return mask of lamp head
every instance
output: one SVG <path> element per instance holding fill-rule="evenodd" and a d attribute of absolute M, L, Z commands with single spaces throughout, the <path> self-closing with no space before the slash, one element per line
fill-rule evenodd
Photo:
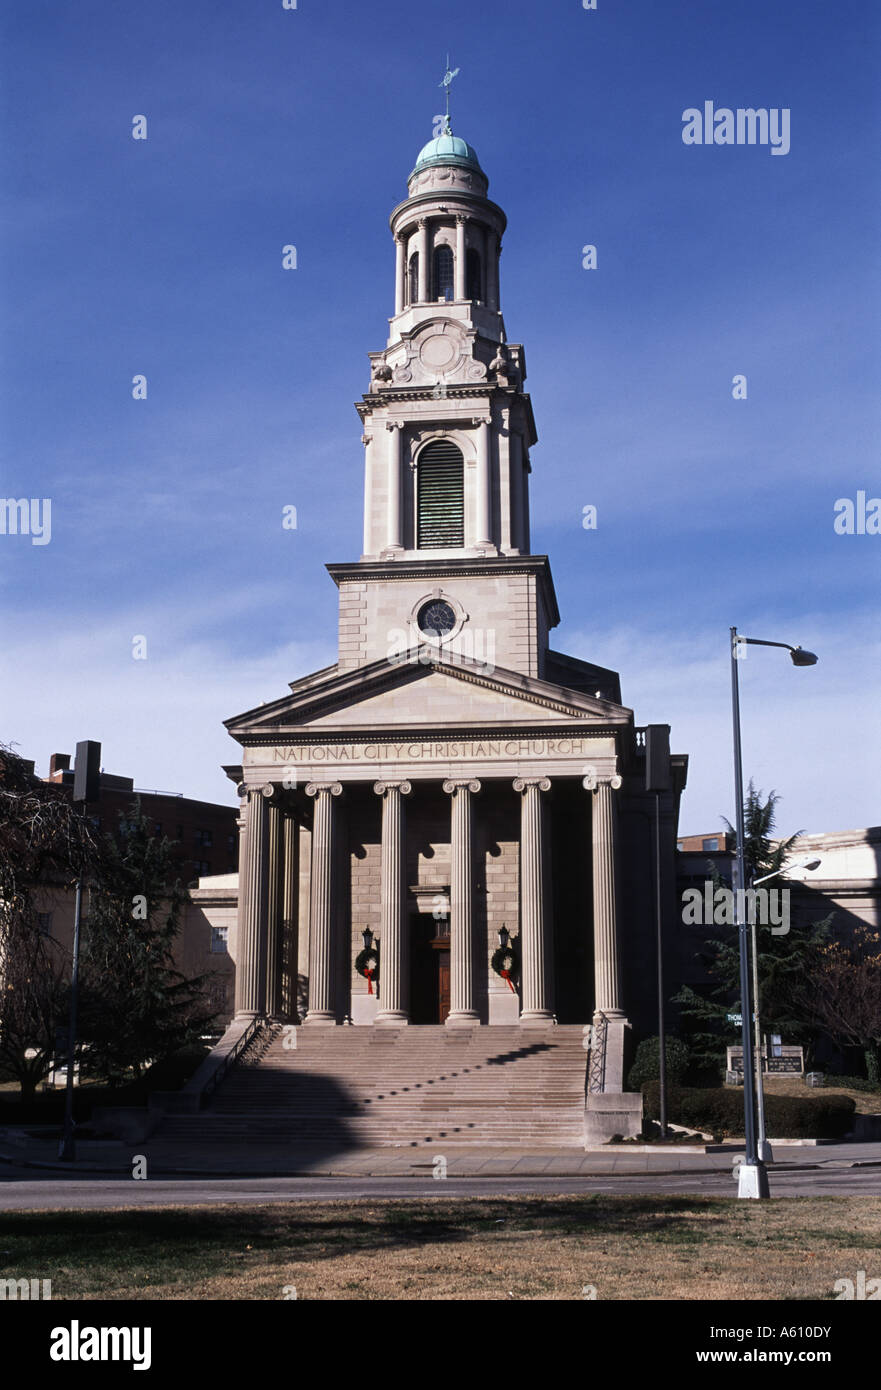
<path fill-rule="evenodd" d="M 817 664 L 818 658 L 815 654 L 800 647 L 790 649 L 791 660 L 795 666 L 810 666 Z"/>
<path fill-rule="evenodd" d="M 365 951 L 371 949 L 372 943 L 375 936 L 369 927 L 362 932 L 362 938 Z"/>

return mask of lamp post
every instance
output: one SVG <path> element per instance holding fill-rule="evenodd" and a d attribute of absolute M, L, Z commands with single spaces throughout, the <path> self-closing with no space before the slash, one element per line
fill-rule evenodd
<path fill-rule="evenodd" d="M 763 1162 L 773 1161 L 773 1151 L 766 1136 L 763 1073 L 762 1035 L 760 1017 L 760 1007 L 757 960 L 758 956 L 756 933 L 755 911 L 752 915 L 751 935 L 754 1017 L 754 1032 L 756 1055 L 756 1084 L 758 1131 L 757 1140 L 758 1158 Z M 804 867 L 811 870 L 816 869 L 821 861 L 817 859 L 811 861 L 801 860 L 756 879 L 752 879 L 750 886 L 755 887 L 767 882 L 794 868 Z"/>
<path fill-rule="evenodd" d="M 744 1087 L 745 1161 L 740 1165 L 738 1177 L 738 1198 L 764 1198 L 769 1196 L 767 1171 L 757 1148 L 756 1131 L 756 1096 L 752 1038 L 750 1028 L 750 986 L 748 925 L 745 911 L 746 883 L 745 838 L 738 662 L 741 657 L 741 649 L 748 645 L 775 646 L 788 650 L 794 666 L 816 665 L 817 657 L 812 653 L 785 643 L 750 638 L 739 635 L 733 626 L 730 630 L 730 648 L 735 795 L 736 800 L 737 852 L 736 891 L 735 896 L 739 949 L 742 1043 Z M 755 940 L 753 935 L 753 948 L 755 960 Z M 756 1010 L 758 998 L 756 989 Z"/>

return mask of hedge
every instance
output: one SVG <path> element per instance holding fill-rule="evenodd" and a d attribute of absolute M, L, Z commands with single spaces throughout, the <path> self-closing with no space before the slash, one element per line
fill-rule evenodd
<path fill-rule="evenodd" d="M 851 1098 L 837 1095 L 801 1097 L 778 1096 L 765 1094 L 766 1126 L 769 1138 L 837 1138 L 852 1130 L 855 1101 Z M 744 1135 L 743 1091 L 739 1088 L 670 1088 L 668 1093 L 667 1116 L 670 1122 L 724 1137 Z M 643 1087 L 646 1120 L 659 1119 L 659 1083 L 653 1080 Z"/>
<path fill-rule="evenodd" d="M 660 1041 L 656 1035 L 641 1041 L 637 1047 L 635 1057 L 629 1073 L 627 1085 L 630 1090 L 638 1092 L 646 1083 L 659 1078 L 660 1060 Z M 689 1050 L 685 1043 L 673 1036 L 666 1036 L 665 1045 L 667 1080 L 668 1085 L 681 1085 L 685 1081 L 689 1063 Z"/>

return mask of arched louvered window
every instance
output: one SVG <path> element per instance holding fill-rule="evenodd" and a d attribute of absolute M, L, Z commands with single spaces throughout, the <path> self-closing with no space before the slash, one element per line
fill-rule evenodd
<path fill-rule="evenodd" d="M 466 259 L 466 297 L 471 300 L 482 301 L 484 297 L 482 290 L 482 274 L 481 259 L 478 251 L 472 248 L 467 250 Z"/>
<path fill-rule="evenodd" d="M 454 261 L 452 249 L 445 245 L 439 245 L 434 252 L 433 275 L 433 299 L 452 299 L 454 287 Z"/>
<path fill-rule="evenodd" d="M 409 258 L 408 269 L 408 282 L 409 294 L 408 303 L 412 305 L 418 302 L 419 255 L 418 252 L 414 252 Z"/>
<path fill-rule="evenodd" d="M 464 545 L 464 461 L 462 453 L 456 445 L 447 439 L 431 441 L 419 454 L 417 462 L 417 549 L 423 549 L 459 547 Z"/>

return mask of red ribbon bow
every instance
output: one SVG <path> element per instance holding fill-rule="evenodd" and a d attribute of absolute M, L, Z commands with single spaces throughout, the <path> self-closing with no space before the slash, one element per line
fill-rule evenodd
<path fill-rule="evenodd" d="M 371 995 L 374 993 L 372 984 L 373 974 L 374 974 L 373 970 L 368 967 L 365 972 L 368 983 L 368 994 Z"/>
<path fill-rule="evenodd" d="M 507 969 L 501 969 L 501 976 L 507 983 L 512 992 L 516 992 L 515 988 L 511 980 L 510 973 Z"/>

